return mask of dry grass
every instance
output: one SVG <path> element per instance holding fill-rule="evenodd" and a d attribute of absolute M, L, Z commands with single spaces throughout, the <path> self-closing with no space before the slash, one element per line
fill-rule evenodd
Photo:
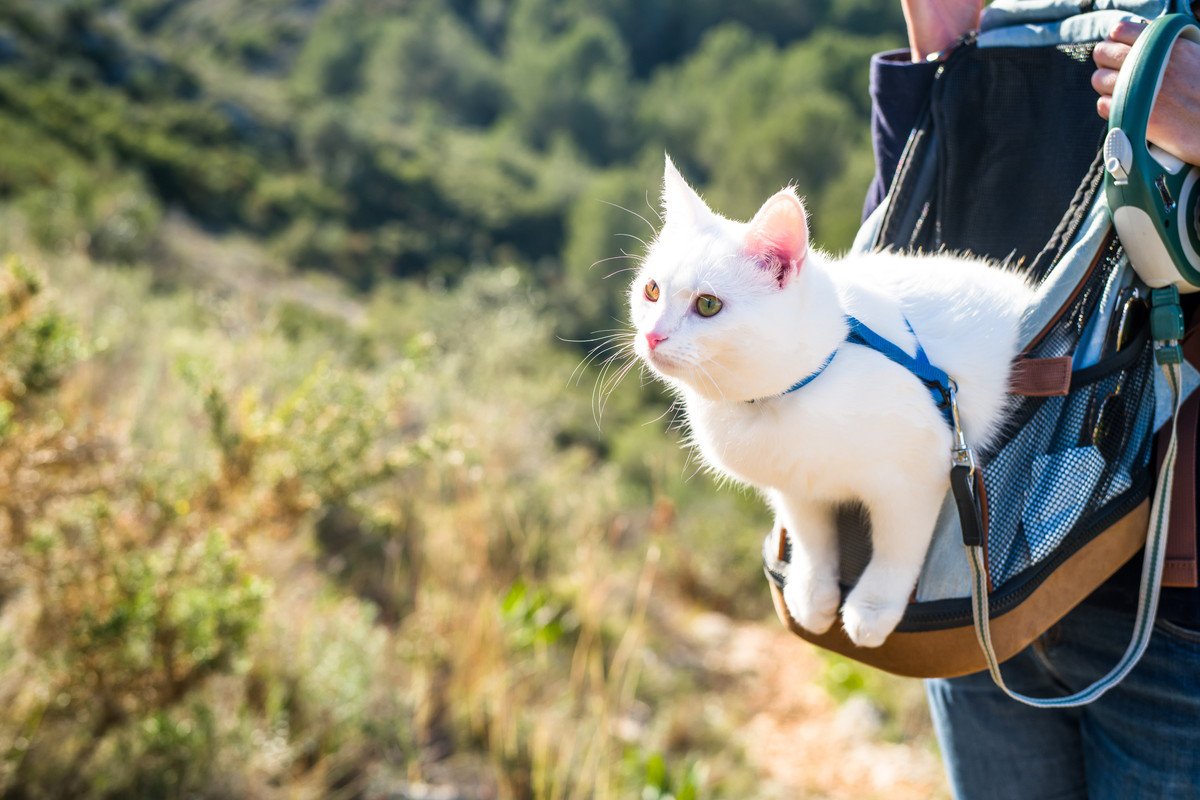
<path fill-rule="evenodd" d="M 155 290 L 146 272 L 111 270 L 74 255 L 45 259 L 30 255 L 49 276 L 50 291 L 8 304 L 4 326 L 25 330 L 43 313 L 65 314 L 79 347 L 62 349 L 62 379 L 48 382 L 37 402 L 12 405 L 19 425 L 0 439 L 0 532 L 5 560 L 0 598 L 0 701 L 13 712 L 0 721 L 0 791 L 19 797 L 417 797 L 435 790 L 478 798 L 936 797 L 945 795 L 916 685 L 875 678 L 831 694 L 830 665 L 771 621 L 755 555 L 761 512 L 756 503 L 693 477 L 632 384 L 617 392 L 604 431 L 593 428 L 588 391 L 564 386 L 577 357 L 554 343 L 542 300 L 510 270 L 474 276 L 451 293 L 397 284 L 362 302 L 345 294 L 308 306 L 302 286 L 275 297 L 272 281 L 222 277 Z M 226 245 L 191 231 L 176 246 L 218 261 Z"/>

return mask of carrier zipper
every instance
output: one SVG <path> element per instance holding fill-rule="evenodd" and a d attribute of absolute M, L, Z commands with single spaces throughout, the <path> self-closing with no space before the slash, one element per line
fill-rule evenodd
<path fill-rule="evenodd" d="M 944 65 L 956 57 L 965 47 L 976 44 L 978 34 L 978 30 L 969 30 L 958 37 L 947 47 L 935 53 L 930 54 L 925 58 L 926 62 L 940 62 Z M 937 71 L 935 79 L 939 78 L 944 70 L 944 66 Z"/>

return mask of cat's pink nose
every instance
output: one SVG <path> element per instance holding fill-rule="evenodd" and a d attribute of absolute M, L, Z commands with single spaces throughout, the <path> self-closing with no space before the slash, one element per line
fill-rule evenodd
<path fill-rule="evenodd" d="M 645 335 L 649 349 L 652 351 L 663 341 L 665 341 L 668 337 L 655 332 L 650 332 Z"/>

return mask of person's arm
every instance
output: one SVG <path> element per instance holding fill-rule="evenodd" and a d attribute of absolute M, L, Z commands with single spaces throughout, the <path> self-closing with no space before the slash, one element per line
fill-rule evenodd
<path fill-rule="evenodd" d="M 870 68 L 870 94 L 872 105 L 871 130 L 876 172 L 867 194 L 863 214 L 864 220 L 878 206 L 887 193 L 909 135 L 926 101 L 938 64 L 934 62 L 913 62 L 907 49 L 878 54 L 872 57 Z"/>
<path fill-rule="evenodd" d="M 1174 47 L 1149 123 L 1148 136 L 1151 141 L 1187 163 L 1200 165 L 1200 45 L 1181 38 Z M 1144 28 L 1144 24 L 1125 21 L 1118 24 L 1110 33 L 1107 40 L 1098 44 L 1093 51 L 1093 59 L 1098 68 L 1092 78 L 1093 88 L 1098 92 L 1097 111 L 1102 118 L 1108 119 L 1118 73 L 1133 44 Z"/>
<path fill-rule="evenodd" d="M 978 28 L 984 0 L 901 0 L 902 9 L 905 17 L 912 61 L 921 61 L 946 49 L 965 33 Z"/>

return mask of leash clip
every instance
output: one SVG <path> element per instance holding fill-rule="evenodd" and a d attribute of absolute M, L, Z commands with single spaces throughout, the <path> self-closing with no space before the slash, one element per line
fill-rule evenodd
<path fill-rule="evenodd" d="M 957 384 L 950 378 L 948 392 L 952 425 L 954 433 L 954 442 L 951 452 L 950 484 L 959 517 L 964 545 L 968 547 L 983 547 L 985 530 L 982 512 L 975 485 L 977 468 L 974 452 L 967 444 L 961 423 L 957 400 Z"/>
<path fill-rule="evenodd" d="M 954 444 L 951 451 L 952 461 L 952 467 L 966 466 L 973 478 L 976 470 L 976 463 L 973 451 L 968 445 L 962 428 L 957 400 L 957 384 L 951 378 L 949 382 L 948 398 L 954 435 Z"/>

